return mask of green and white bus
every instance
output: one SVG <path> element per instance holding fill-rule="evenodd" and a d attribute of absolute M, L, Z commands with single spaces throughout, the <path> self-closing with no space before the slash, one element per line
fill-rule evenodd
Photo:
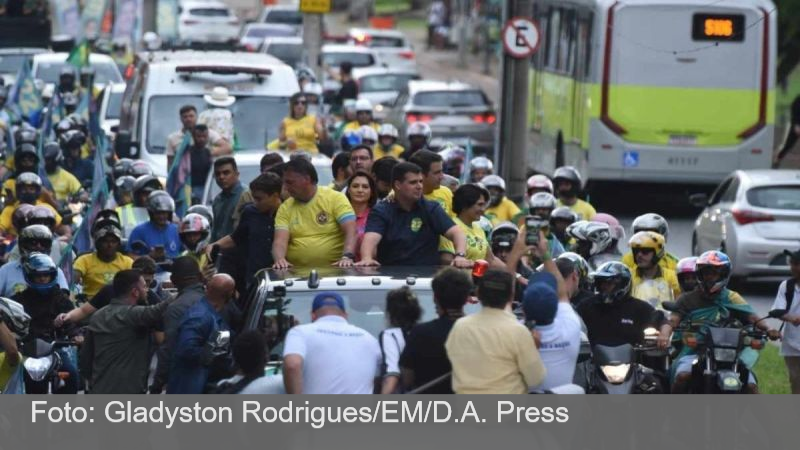
<path fill-rule="evenodd" d="M 715 184 L 736 169 L 770 168 L 774 139 L 777 12 L 771 0 L 535 0 L 533 16 L 541 31 L 541 45 L 531 60 L 529 120 L 530 132 L 529 166 L 539 172 L 551 174 L 557 165 L 575 165 L 593 181 L 625 181 L 667 183 Z"/>

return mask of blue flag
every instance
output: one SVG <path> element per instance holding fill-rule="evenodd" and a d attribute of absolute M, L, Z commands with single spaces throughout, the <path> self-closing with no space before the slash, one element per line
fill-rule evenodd
<path fill-rule="evenodd" d="M 16 81 L 9 95 L 9 103 L 14 113 L 23 118 L 33 125 L 37 127 L 39 117 L 44 106 L 41 97 L 41 92 L 37 87 L 33 78 L 31 69 L 32 61 L 28 60 L 19 70 Z"/>
<path fill-rule="evenodd" d="M 191 195 L 192 191 L 191 184 L 191 150 L 188 148 L 191 141 L 190 133 L 186 133 L 181 143 L 176 151 L 172 166 L 169 171 L 167 179 L 167 191 L 175 201 L 176 207 L 176 213 L 179 217 L 183 217 L 188 209 L 191 205 Z"/>

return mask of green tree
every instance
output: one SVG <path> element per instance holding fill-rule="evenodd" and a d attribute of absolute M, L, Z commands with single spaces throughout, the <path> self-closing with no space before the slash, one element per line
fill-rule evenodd
<path fill-rule="evenodd" d="M 785 86 L 791 73 L 800 62 L 800 0 L 773 0 L 776 5 L 778 13 L 778 49 L 777 82 L 781 85 Z"/>

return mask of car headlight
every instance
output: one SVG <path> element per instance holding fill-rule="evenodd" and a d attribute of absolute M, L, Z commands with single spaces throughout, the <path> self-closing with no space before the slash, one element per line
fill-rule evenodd
<path fill-rule="evenodd" d="M 735 362 L 737 355 L 737 350 L 730 348 L 714 348 L 714 357 L 716 361 L 723 362 Z"/>
<path fill-rule="evenodd" d="M 611 365 L 601 366 L 601 370 L 603 374 L 609 383 L 614 384 L 620 384 L 624 382 L 626 378 L 630 368 L 630 364 L 622 364 L 618 365 Z"/>

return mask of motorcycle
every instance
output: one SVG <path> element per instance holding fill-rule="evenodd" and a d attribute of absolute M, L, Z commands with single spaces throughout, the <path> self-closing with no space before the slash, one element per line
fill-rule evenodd
<path fill-rule="evenodd" d="M 39 338 L 27 341 L 22 344 L 22 353 L 26 358 L 23 364 L 24 369 L 32 380 L 36 382 L 46 381 L 48 385 L 48 392 L 55 393 L 66 386 L 67 382 L 71 375 L 68 371 L 62 370 L 65 365 L 63 359 L 64 355 L 57 350 L 62 349 L 67 349 L 76 345 L 74 341 L 58 333 L 53 341 L 49 342 Z"/>
<path fill-rule="evenodd" d="M 619 346 L 612 346 L 596 345 L 592 347 L 590 367 L 585 373 L 585 377 L 579 385 L 583 386 L 588 394 L 655 394 L 664 392 L 662 384 L 658 379 L 656 371 L 643 365 L 642 358 L 646 355 L 658 354 L 659 350 L 656 345 L 658 331 L 650 327 L 645 332 L 645 339 L 643 344 L 637 345 L 624 344 Z"/>
<path fill-rule="evenodd" d="M 664 302 L 664 308 L 668 311 L 679 313 L 685 318 L 674 331 L 682 334 L 680 343 L 694 350 L 696 356 L 692 365 L 692 380 L 690 384 L 690 393 L 744 393 L 750 374 L 750 369 L 757 359 L 757 351 L 762 349 L 768 334 L 756 328 L 757 323 L 769 318 L 780 318 L 786 314 L 787 310 L 773 310 L 752 324 L 744 325 L 738 320 L 730 316 L 729 312 L 726 308 L 720 321 L 690 320 L 687 312 L 682 310 L 675 302 Z M 753 358 L 752 364 L 745 364 L 746 352 Z"/>

